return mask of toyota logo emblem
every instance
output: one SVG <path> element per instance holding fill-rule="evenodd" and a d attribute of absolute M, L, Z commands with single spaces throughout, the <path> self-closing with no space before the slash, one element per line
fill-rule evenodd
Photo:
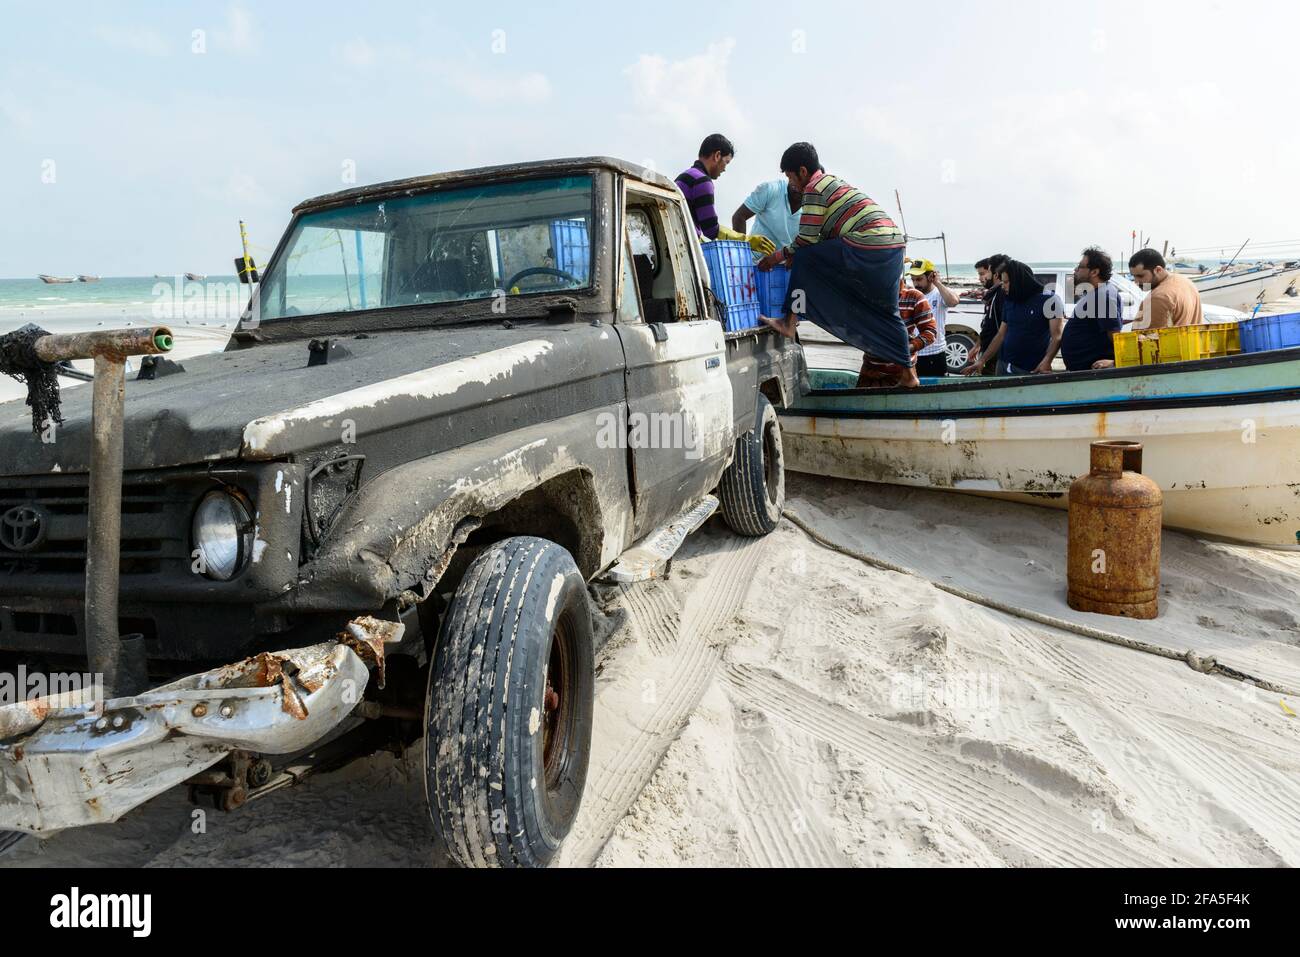
<path fill-rule="evenodd" d="M 24 505 L 11 508 L 0 517 L 0 547 L 15 552 L 31 552 L 43 545 L 48 537 L 50 520 L 49 514 L 43 507 L 32 505 Z"/>

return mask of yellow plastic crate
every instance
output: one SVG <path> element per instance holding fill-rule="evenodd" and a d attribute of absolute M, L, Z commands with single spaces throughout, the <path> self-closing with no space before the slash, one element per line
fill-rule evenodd
<path fill-rule="evenodd" d="M 1241 353 L 1240 331 L 1236 323 L 1221 323 L 1120 333 L 1113 334 L 1117 368 L 1220 357 Z"/>
<path fill-rule="evenodd" d="M 1205 326 L 1185 326 L 1172 328 L 1162 328 L 1154 330 L 1158 337 L 1156 362 L 1163 363 L 1200 360 L 1208 356 L 1209 337 Z"/>
<path fill-rule="evenodd" d="M 1202 326 L 1208 337 L 1208 342 L 1206 350 L 1210 356 L 1216 357 L 1239 354 L 1241 350 L 1240 330 L 1237 323 L 1219 323 Z"/>
<path fill-rule="evenodd" d="M 1116 366 L 1123 368 L 1156 363 L 1158 355 L 1158 340 L 1152 329 L 1138 332 L 1124 332 L 1112 334 L 1113 338 Z"/>
<path fill-rule="evenodd" d="M 1138 332 L 1121 332 L 1113 334 L 1114 353 L 1117 367 L 1131 367 L 1141 365 L 1141 359 Z"/>

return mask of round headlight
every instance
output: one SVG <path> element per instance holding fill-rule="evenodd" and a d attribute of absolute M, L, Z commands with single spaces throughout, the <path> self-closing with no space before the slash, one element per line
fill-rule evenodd
<path fill-rule="evenodd" d="M 242 498 L 223 490 L 213 490 L 203 498 L 195 513 L 192 526 L 192 545 L 199 551 L 200 567 L 206 577 L 220 581 L 229 581 L 244 568 L 252 552 L 254 527 L 250 509 Z"/>

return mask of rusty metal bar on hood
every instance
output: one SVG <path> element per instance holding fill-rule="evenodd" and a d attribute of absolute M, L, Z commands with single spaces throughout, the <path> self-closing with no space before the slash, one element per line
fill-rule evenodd
<path fill-rule="evenodd" d="M 66 334 L 53 334 L 41 337 L 33 343 L 34 352 L 42 361 L 54 363 L 69 360 L 105 358 L 122 362 L 129 356 L 167 353 L 173 348 L 173 333 L 165 326 L 156 326 L 137 329 L 122 329 Z"/>
<path fill-rule="evenodd" d="M 145 690 L 138 687 L 125 687 L 141 676 L 143 661 L 123 663 L 123 650 L 118 628 L 123 450 L 125 361 L 128 356 L 166 353 L 173 347 L 173 335 L 166 326 L 42 336 L 34 342 L 33 349 L 41 361 L 50 362 L 89 358 L 94 360 L 87 550 L 85 600 L 86 646 L 90 672 L 101 675 L 106 697 Z M 144 652 L 136 646 L 137 656 Z"/>

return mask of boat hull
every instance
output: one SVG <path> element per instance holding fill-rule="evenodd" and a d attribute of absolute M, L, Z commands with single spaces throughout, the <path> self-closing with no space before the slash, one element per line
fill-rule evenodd
<path fill-rule="evenodd" d="M 836 400 L 804 399 L 781 415 L 786 467 L 794 471 L 855 480 L 953 491 L 1066 509 L 1071 482 L 1088 472 L 1090 444 L 1099 439 L 1139 441 L 1144 444 L 1144 472 L 1164 490 L 1164 525 L 1206 536 L 1256 545 L 1295 549 L 1300 539 L 1300 388 L 1292 397 L 1239 402 L 1226 398 L 1148 397 L 1117 408 L 1115 403 L 1085 401 L 980 414 L 979 404 L 992 405 L 1007 388 L 989 390 L 966 406 L 912 413 L 869 408 L 885 397 L 864 396 L 857 411 L 847 394 Z M 1151 383 L 1137 379 L 1138 391 L 1150 391 Z M 819 401 L 835 403 L 839 408 L 815 408 Z M 909 401 L 919 401 L 927 390 L 917 390 Z M 1290 370 L 1300 374 L 1300 358 Z"/>
<path fill-rule="evenodd" d="M 1192 278 L 1203 303 L 1251 313 L 1258 304 L 1271 302 L 1281 298 L 1300 276 L 1300 269 L 1293 267 L 1274 267 L 1253 269 L 1235 273 L 1197 277 Z"/>

